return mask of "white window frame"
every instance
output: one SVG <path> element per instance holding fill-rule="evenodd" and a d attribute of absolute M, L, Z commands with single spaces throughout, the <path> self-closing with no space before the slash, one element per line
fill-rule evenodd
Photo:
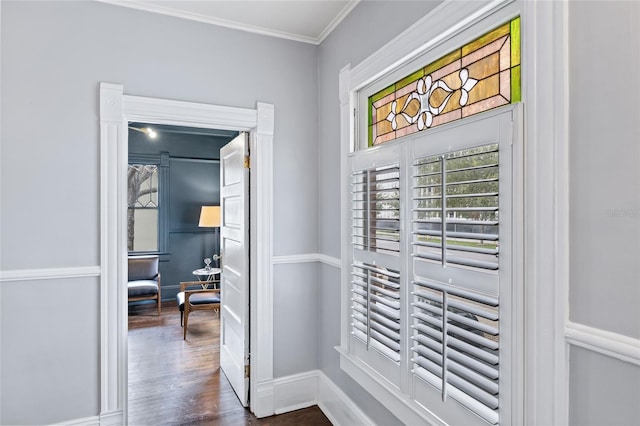
<path fill-rule="evenodd" d="M 515 272 L 524 278 L 526 309 L 522 324 L 513 324 L 515 328 L 526 330 L 520 338 L 526 349 L 522 371 L 514 373 L 523 376 L 526 385 L 514 390 L 516 396 L 512 418 L 527 424 L 566 424 L 568 420 L 568 370 L 565 332 L 567 323 L 568 253 L 568 145 L 567 110 L 568 89 L 567 62 L 567 6 L 565 2 L 529 2 L 517 0 L 488 0 L 470 3 L 446 1 L 407 30 L 354 68 L 347 64 L 340 72 L 341 158 L 342 253 L 341 346 L 336 348 L 340 353 L 341 368 L 364 387 L 404 423 L 423 423 L 427 419 L 412 406 L 409 400 L 396 392 L 367 365 L 349 355 L 348 286 L 350 271 L 347 255 L 350 249 L 351 219 L 349 189 L 348 155 L 358 147 L 357 131 L 367 111 L 359 109 L 359 91 L 376 81 L 393 80 L 404 67 L 419 57 L 426 63 L 459 46 L 461 40 L 469 40 L 516 16 L 521 16 L 522 84 L 524 111 L 524 171 L 515 178 L 524 181 L 524 193 L 513 204 L 527 207 L 526 211 L 514 212 L 521 219 L 514 221 L 514 233 L 523 236 L 513 255 Z M 434 424 L 442 423 L 439 418 L 428 418 Z"/>

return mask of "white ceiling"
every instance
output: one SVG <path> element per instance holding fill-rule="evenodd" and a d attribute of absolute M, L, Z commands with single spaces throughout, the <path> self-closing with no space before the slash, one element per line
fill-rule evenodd
<path fill-rule="evenodd" d="M 108 3 L 222 26 L 234 28 L 246 31 L 315 44 L 319 44 L 357 4 L 361 0 L 196 0 L 98 0 Z"/>

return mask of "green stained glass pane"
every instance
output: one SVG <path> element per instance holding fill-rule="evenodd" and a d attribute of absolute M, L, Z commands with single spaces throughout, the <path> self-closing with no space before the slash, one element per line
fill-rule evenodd
<path fill-rule="evenodd" d="M 507 23 L 486 34 L 482 36 L 462 47 L 462 57 L 492 42 L 505 35 L 509 34 L 510 30 L 510 25 L 511 24 Z"/>
<path fill-rule="evenodd" d="M 368 118 L 367 125 L 370 127 L 373 123 L 372 115 L 373 113 L 373 102 L 371 96 L 368 101 Z"/>
<path fill-rule="evenodd" d="M 395 92 L 396 85 L 392 83 L 392 85 L 378 92 L 370 97 L 370 101 L 373 103 L 377 101 L 394 92 Z"/>
<path fill-rule="evenodd" d="M 399 89 L 406 86 L 424 76 L 424 72 L 423 69 L 421 69 L 404 78 L 396 83 L 396 87 Z"/>
<path fill-rule="evenodd" d="M 511 65 L 513 66 L 520 65 L 520 46 L 521 42 L 520 31 L 520 17 L 519 17 L 511 21 Z"/>
<path fill-rule="evenodd" d="M 454 51 L 435 61 L 428 65 L 424 69 L 424 74 L 427 75 L 461 58 L 461 51 L 462 50 L 458 49 Z"/>
<path fill-rule="evenodd" d="M 368 127 L 368 146 L 371 147 L 373 146 L 373 126 L 371 125 L 369 126 Z"/>
<path fill-rule="evenodd" d="M 511 103 L 521 102 L 521 72 L 519 64 L 518 66 L 511 68 Z"/>

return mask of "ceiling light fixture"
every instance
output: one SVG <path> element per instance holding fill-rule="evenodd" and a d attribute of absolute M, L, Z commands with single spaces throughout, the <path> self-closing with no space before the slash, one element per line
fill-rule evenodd
<path fill-rule="evenodd" d="M 130 126 L 128 126 L 129 129 L 137 131 L 146 134 L 149 138 L 154 139 L 157 137 L 157 132 L 152 129 L 148 127 L 144 128 L 138 128 Z"/>

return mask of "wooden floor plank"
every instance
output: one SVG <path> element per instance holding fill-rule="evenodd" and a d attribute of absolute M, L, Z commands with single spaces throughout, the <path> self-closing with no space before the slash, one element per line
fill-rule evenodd
<path fill-rule="evenodd" d="M 138 306 L 130 308 L 128 342 L 128 404 L 129 426 L 162 425 L 211 425 L 228 426 L 255 425 L 298 425 L 323 426 L 331 424 L 317 406 L 277 416 L 259 419 L 241 405 L 229 383 L 219 367 L 219 319 L 208 311 L 196 312 L 190 315 L 187 341 L 183 340 L 179 314 L 175 303 L 163 302 L 162 315 L 158 317 L 153 306 Z"/>

